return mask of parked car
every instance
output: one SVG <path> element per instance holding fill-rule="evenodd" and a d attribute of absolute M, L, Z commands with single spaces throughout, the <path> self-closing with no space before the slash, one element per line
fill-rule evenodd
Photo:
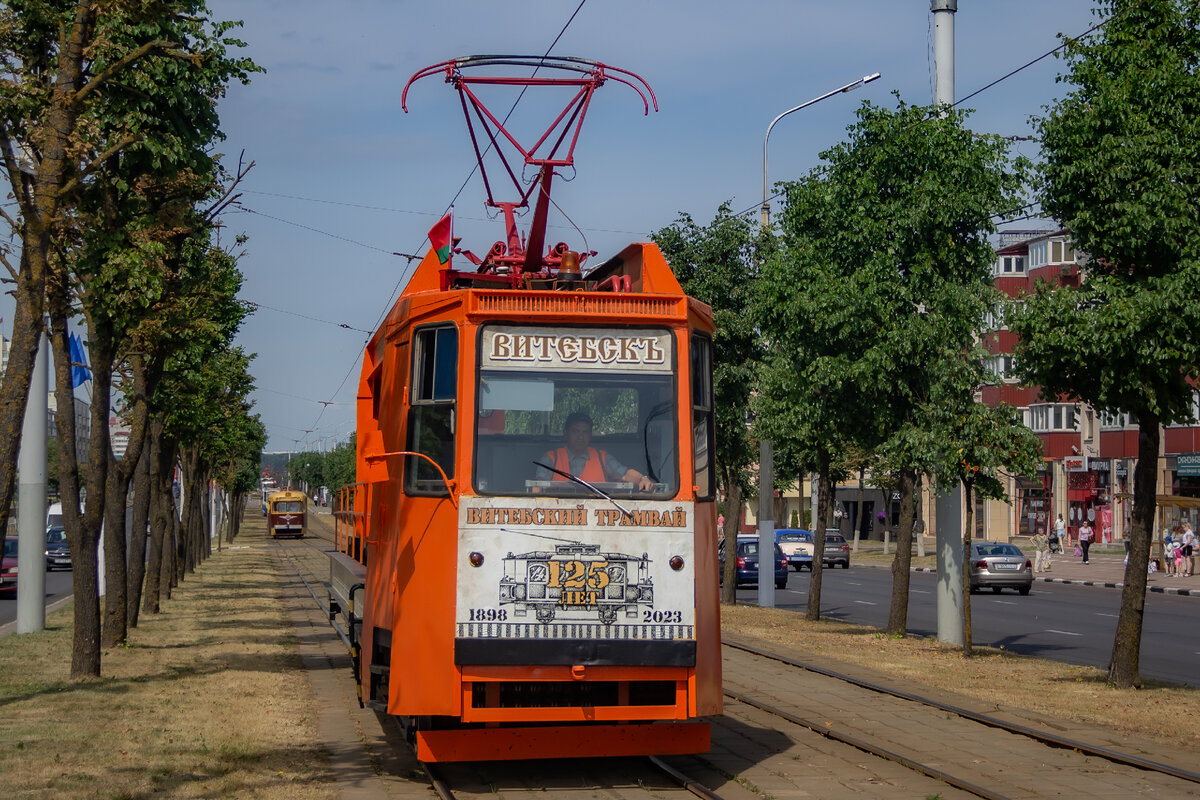
<path fill-rule="evenodd" d="M 776 543 L 787 558 L 790 565 L 797 571 L 806 568 L 811 571 L 813 562 L 813 536 L 809 531 L 801 529 L 776 529 Z"/>
<path fill-rule="evenodd" d="M 1032 564 L 1019 548 L 1012 544 L 1004 542 L 971 542 L 970 574 L 970 591 L 973 593 L 984 587 L 989 587 L 997 594 L 1005 588 L 1014 588 L 1022 595 L 1028 595 L 1031 589 L 1033 578 Z"/>
<path fill-rule="evenodd" d="M 835 567 L 839 565 L 847 570 L 850 565 L 850 547 L 845 538 L 835 529 L 827 529 L 825 537 L 825 543 L 822 560 L 825 567 Z"/>
<path fill-rule="evenodd" d="M 756 535 L 746 535 L 737 537 L 737 551 L 736 582 L 738 586 L 745 584 L 757 584 L 759 571 L 759 541 Z M 788 577 L 788 560 L 781 550 L 779 544 L 774 544 L 773 549 L 775 587 L 779 589 L 786 588 Z M 724 577 L 726 552 L 725 540 L 719 544 L 718 558 L 721 581 Z"/>
<path fill-rule="evenodd" d="M 47 572 L 56 569 L 72 569 L 72 559 L 64 528 L 60 526 L 51 526 L 46 533 L 46 545 L 45 554 Z"/>
<path fill-rule="evenodd" d="M 17 588 L 18 551 L 18 537 L 6 537 L 4 542 L 2 562 L 0 562 L 0 595 L 15 597 Z"/>

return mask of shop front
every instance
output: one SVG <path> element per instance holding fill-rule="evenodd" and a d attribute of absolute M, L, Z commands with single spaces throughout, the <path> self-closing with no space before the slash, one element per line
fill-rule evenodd
<path fill-rule="evenodd" d="M 1015 491 L 1018 511 L 1017 526 L 1017 536 L 1032 536 L 1038 533 L 1049 533 L 1052 521 L 1052 488 L 1051 475 L 1047 472 L 1040 472 L 1034 479 L 1017 477 L 1015 481 Z"/>
<path fill-rule="evenodd" d="M 1067 489 L 1067 531 L 1071 540 L 1077 540 L 1079 527 L 1086 521 L 1094 531 L 1095 541 L 1111 543 L 1114 536 L 1111 499 L 1112 485 L 1110 472 L 1111 462 L 1107 459 L 1090 459 L 1085 456 L 1072 456 L 1063 459 Z"/>

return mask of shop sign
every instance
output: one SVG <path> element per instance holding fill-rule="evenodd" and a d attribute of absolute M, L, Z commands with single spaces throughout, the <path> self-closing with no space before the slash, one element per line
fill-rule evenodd
<path fill-rule="evenodd" d="M 1192 454 L 1181 454 L 1177 456 L 1176 467 L 1176 476 L 1200 476 L 1200 454 L 1194 453 Z"/>
<path fill-rule="evenodd" d="M 1125 477 L 1128 473 L 1128 462 L 1124 459 L 1119 459 L 1116 464 L 1116 473 L 1118 476 Z"/>
<path fill-rule="evenodd" d="M 1090 470 L 1097 472 L 1110 472 L 1110 462 L 1106 459 L 1099 459 L 1090 463 Z"/>
<path fill-rule="evenodd" d="M 1063 462 L 1065 471 L 1070 472 L 1086 472 L 1088 469 L 1088 460 L 1087 456 L 1070 456 L 1064 458 Z"/>

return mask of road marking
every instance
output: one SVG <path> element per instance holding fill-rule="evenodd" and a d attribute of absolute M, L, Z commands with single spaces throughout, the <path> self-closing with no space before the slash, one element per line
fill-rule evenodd
<path fill-rule="evenodd" d="M 1114 618 L 1119 618 L 1119 614 L 1112 614 L 1106 613 L 1096 612 L 1097 617 L 1098 616 Z"/>
<path fill-rule="evenodd" d="M 847 581 L 847 584 L 853 586 L 860 586 L 864 585 L 862 583 Z"/>
<path fill-rule="evenodd" d="M 1066 631 L 1059 630 L 1053 629 L 1047 629 L 1046 632 L 1064 635 L 1073 636 L 1083 636 L 1082 633 Z"/>
<path fill-rule="evenodd" d="M 867 601 L 855 600 L 854 602 L 858 604 L 861 604 L 873 606 L 877 604 L 876 603 Z"/>
<path fill-rule="evenodd" d="M 996 600 L 995 604 L 1017 605 L 1018 604 L 1012 601 Z"/>
<path fill-rule="evenodd" d="M 910 593 L 923 594 L 931 594 L 931 592 L 926 590 L 922 590 L 910 589 Z"/>

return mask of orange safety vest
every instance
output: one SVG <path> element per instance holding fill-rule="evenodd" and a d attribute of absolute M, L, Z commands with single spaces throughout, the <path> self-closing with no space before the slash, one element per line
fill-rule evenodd
<path fill-rule="evenodd" d="M 607 480 L 606 471 L 606 453 L 589 446 L 588 451 L 588 459 L 581 474 L 575 476 L 589 482 L 603 482 Z M 566 447 L 561 447 L 553 451 L 553 457 L 554 467 L 562 472 L 570 473 L 569 454 Z M 553 481 L 566 481 L 565 477 L 556 473 L 551 476 Z M 548 457 L 552 453 L 547 453 Z"/>

